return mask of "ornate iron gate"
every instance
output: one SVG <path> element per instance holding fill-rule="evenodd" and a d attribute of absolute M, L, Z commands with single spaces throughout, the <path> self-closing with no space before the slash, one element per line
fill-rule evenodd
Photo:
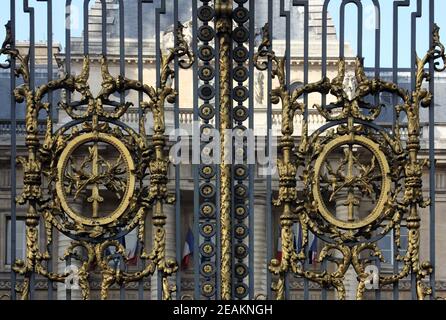
<path fill-rule="evenodd" d="M 307 300 L 315 291 L 320 299 L 335 298 L 381 298 L 382 289 L 390 287 L 391 298 L 398 299 L 401 282 L 408 282 L 412 298 L 435 297 L 435 170 L 434 73 L 443 71 L 446 58 L 435 20 L 435 0 L 429 0 L 429 49 L 423 57 L 416 54 L 417 20 L 421 15 L 423 1 L 416 1 L 416 11 L 411 14 L 411 68 L 406 71 L 412 80 L 408 89 L 397 84 L 401 70 L 398 60 L 398 12 L 411 1 L 393 1 L 393 68 L 389 69 L 391 79 L 381 77 L 381 1 L 372 0 L 374 20 L 374 67 L 363 67 L 363 0 L 338 0 L 340 32 L 338 41 L 329 12 L 330 0 L 258 1 L 236 0 L 196 1 L 102 0 L 64 3 L 65 21 L 65 42 L 63 50 L 54 52 L 53 39 L 54 0 L 42 0 L 33 8 L 28 1 L 11 0 L 5 40 L 0 53 L 8 59 L 1 65 L 10 75 L 11 106 L 8 121 L 11 149 L 11 208 L 6 223 L 11 270 L 10 298 L 32 299 L 47 292 L 46 298 L 109 298 L 113 290 L 120 298 L 195 299 L 288 299 L 300 291 Z M 356 54 L 346 41 L 345 23 L 346 7 L 351 3 L 357 9 Z M 429 261 L 420 259 L 421 208 L 429 207 Z M 36 43 L 37 6 L 47 12 L 46 54 L 41 54 L 42 43 Z M 419 109 L 423 107 L 429 108 L 427 159 L 420 157 L 422 127 Z M 29 43 L 16 40 L 19 3 L 29 22 Z M 390 235 L 392 265 L 383 272 L 384 252 L 378 243 Z M 262 167 L 255 161 L 253 145 L 258 147 L 272 163 Z M 72 36 L 73 17 L 78 16 L 83 11 L 82 34 Z M 430 201 L 423 196 L 423 173 L 428 162 Z M 20 220 L 24 222 L 24 249 L 21 258 L 18 254 Z M 280 129 L 277 161 L 274 156 L 272 128 Z M 320 65 L 320 79 L 315 79 L 313 65 Z M 133 234 L 135 247 L 129 251 L 129 235 Z M 263 120 L 265 133 L 255 133 Z M 192 154 L 192 164 L 183 161 Z M 183 103 L 192 105 L 189 114 Z"/>

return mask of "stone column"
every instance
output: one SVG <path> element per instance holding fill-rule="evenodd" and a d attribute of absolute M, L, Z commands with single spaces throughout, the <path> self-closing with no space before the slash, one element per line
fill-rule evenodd
<path fill-rule="evenodd" d="M 171 258 L 176 260 L 176 231 L 175 220 L 176 222 L 175 215 L 175 206 L 171 205 L 163 204 L 163 211 L 167 218 L 165 227 L 166 233 L 166 258 Z M 157 277 L 157 271 L 151 279 L 151 300 L 158 300 L 158 284 Z M 151 225 L 146 227 L 152 228 Z M 152 242 L 153 240 L 153 234 L 152 236 Z"/>
<path fill-rule="evenodd" d="M 63 256 L 66 250 L 70 245 L 73 240 L 61 233 L 58 233 L 57 244 L 57 258 L 58 256 L 57 265 L 57 273 L 61 274 L 65 273 L 68 265 L 65 260 L 59 260 Z M 57 300 L 67 300 L 67 288 L 65 283 L 57 283 Z M 71 300 L 82 300 L 81 292 L 80 288 L 76 289 L 71 288 Z M 79 212 L 82 212 L 82 203 L 73 203 L 70 203 L 70 205 L 73 209 Z M 82 262 L 72 258 L 70 264 L 70 265 L 74 267 L 79 268 Z"/>
<path fill-rule="evenodd" d="M 253 250 L 254 256 L 254 295 L 256 296 L 260 294 L 267 296 L 267 262 L 266 223 L 266 195 L 256 195 L 254 199 L 254 226 L 251 226 L 254 233 L 254 246 Z"/>
<path fill-rule="evenodd" d="M 344 284 L 346 292 L 346 300 L 356 300 L 356 291 L 358 286 L 357 275 L 352 265 L 351 264 L 345 274 Z M 338 219 L 347 221 L 348 217 L 348 207 L 343 204 L 347 196 L 345 192 L 341 192 L 336 198 L 336 216 Z M 341 254 L 337 252 L 336 254 L 339 259 Z"/>

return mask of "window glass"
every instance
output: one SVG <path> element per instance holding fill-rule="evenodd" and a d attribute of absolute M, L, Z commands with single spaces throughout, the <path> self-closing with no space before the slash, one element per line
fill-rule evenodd
<path fill-rule="evenodd" d="M 390 265 L 394 264 L 395 249 L 394 240 L 394 235 L 393 231 L 385 235 L 383 238 L 378 241 L 378 247 L 380 248 L 384 258 L 384 263 Z M 401 241 L 400 245 L 399 254 L 400 256 L 404 256 L 407 250 L 408 240 L 407 227 L 402 226 L 400 230 L 400 237 Z"/>
<path fill-rule="evenodd" d="M 25 243 L 26 243 L 25 236 L 25 219 L 17 219 L 16 222 L 16 259 L 25 259 L 26 248 Z M 11 265 L 11 254 L 12 250 L 11 245 L 11 232 L 12 222 L 10 217 L 7 218 L 6 241 L 6 265 Z"/>
<path fill-rule="evenodd" d="M 381 250 L 382 253 L 385 261 L 383 262 L 386 264 L 393 264 L 393 242 L 392 240 L 393 236 L 392 232 L 387 233 L 383 238 L 378 241 L 378 245 Z"/>

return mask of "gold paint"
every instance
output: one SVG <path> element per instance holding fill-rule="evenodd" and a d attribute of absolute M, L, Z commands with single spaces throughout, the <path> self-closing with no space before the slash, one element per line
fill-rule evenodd
<path fill-rule="evenodd" d="M 260 48 L 253 58 L 258 69 L 265 70 L 271 62 L 274 77 L 278 79 L 279 87 L 271 91 L 272 103 L 282 103 L 282 136 L 280 144 L 281 155 L 278 160 L 279 180 L 279 194 L 274 204 L 283 209 L 280 217 L 282 246 L 282 261 L 272 260 L 268 269 L 279 278 L 273 285 L 277 299 L 284 299 L 286 274 L 291 272 L 326 287 L 335 287 L 339 299 L 345 299 L 344 275 L 351 264 L 359 276 L 357 299 L 364 298 L 365 263 L 358 258 L 367 249 L 374 256 L 383 257 L 375 244 L 367 241 L 367 236 L 379 227 L 384 220 L 390 220 L 379 234 L 395 230 L 395 243 L 399 248 L 401 223 L 405 219 L 409 233 L 408 249 L 404 257 L 399 257 L 403 264 L 401 272 L 390 276 L 380 276 L 380 285 L 391 284 L 411 274 L 416 277 L 417 298 L 423 299 L 433 292 L 423 281 L 433 271 L 430 262 L 419 262 L 420 224 L 419 208 L 430 204 L 422 195 L 422 171 L 427 162 L 419 160 L 420 138 L 420 107 L 430 106 L 432 94 L 421 87 L 431 75 L 425 72 L 426 63 L 433 63 L 436 71 L 446 70 L 435 63 L 439 58 L 446 62 L 445 48 L 440 42 L 438 26 L 434 26 L 433 46 L 423 58 L 416 58 L 416 89 L 410 93 L 392 83 L 366 77 L 361 59 L 356 60 L 355 74 L 358 85 L 351 99 L 343 88 L 346 68 L 343 58 L 338 62 L 338 76 L 331 81 L 327 79 L 300 87 L 290 93 L 286 85 L 285 58 L 277 58 L 272 48 L 266 24 Z M 101 57 L 102 89 L 96 98 L 89 89 L 90 58 L 85 56 L 82 71 L 78 76 L 67 75 L 34 89 L 30 88 L 29 55 L 22 56 L 12 45 L 12 37 L 9 25 L 0 53 L 17 60 L 19 66 L 13 71 L 25 81 L 13 91 L 17 103 L 26 102 L 26 138 L 27 156 L 16 159 L 24 168 L 24 187 L 18 203 L 28 205 L 26 220 L 26 261 L 17 260 L 11 268 L 24 278 L 20 290 L 22 300 L 29 298 L 31 275 L 35 273 L 57 282 L 63 282 L 68 275 L 47 272 L 45 266 L 50 257 L 47 251 L 41 252 L 38 230 L 40 217 L 44 219 L 48 244 L 52 238 L 52 226 L 63 232 L 72 232 L 90 239 L 108 233 L 115 234 L 120 217 L 124 217 L 125 231 L 138 227 L 138 237 L 142 245 L 144 240 L 144 219 L 151 206 L 153 210 L 154 245 L 150 252 L 142 251 L 141 256 L 147 263 L 143 270 L 131 274 L 111 267 L 104 251 L 112 245 L 125 259 L 125 250 L 117 240 L 105 240 L 99 243 L 85 241 L 73 242 L 65 254 L 65 258 L 75 255 L 75 248 L 83 247 L 88 255 L 82 262 L 79 274 L 83 299 L 89 299 L 89 267 L 96 265 L 102 277 L 101 298 L 106 299 L 110 285 L 139 281 L 159 271 L 162 275 L 163 299 L 170 299 L 176 287 L 169 284 L 168 277 L 177 271 L 177 263 L 165 256 L 165 219 L 163 204 L 175 201 L 167 189 L 168 160 L 164 150 L 165 144 L 164 101 L 173 102 L 177 94 L 167 81 L 175 75 L 170 65 L 174 58 L 186 56 L 189 61 L 179 60 L 180 67 L 189 68 L 194 61 L 183 35 L 181 23 L 177 31 L 177 46 L 161 58 L 160 88 L 154 88 L 133 80 L 110 75 L 106 57 Z M 96 135 L 108 141 L 129 139 L 121 144 L 127 153 L 127 164 L 134 161 L 127 148 L 136 146 L 137 163 L 130 175 L 141 179 L 148 169 L 151 179 L 150 188 L 138 199 L 127 197 L 124 207 L 135 215 L 120 214 L 100 226 L 80 220 L 77 214 L 69 215 L 69 205 L 60 192 L 60 156 L 66 157 L 78 142 L 88 135 Z M 329 223 L 323 225 L 315 218 L 323 207 L 316 204 L 322 201 L 319 188 L 306 188 L 310 194 L 304 200 L 298 199 L 297 184 L 298 167 L 303 167 L 302 181 L 305 186 L 313 186 L 318 183 L 322 160 L 334 146 L 346 138 L 365 144 L 379 161 L 384 187 L 376 211 L 356 225 L 351 221 L 342 224 L 322 214 Z M 220 116 L 221 144 L 225 146 L 224 130 L 230 128 L 231 85 L 230 74 L 231 23 L 232 1 L 217 0 L 215 4 L 217 30 L 220 47 Z M 386 157 L 377 147 L 378 142 L 360 125 L 355 125 L 355 120 L 372 123 L 381 112 L 381 105 L 374 106 L 365 102 L 364 97 L 382 92 L 392 93 L 401 98 L 402 104 L 394 107 L 398 118 L 403 111 L 407 116 L 409 138 L 404 147 L 399 133 L 400 123 L 395 124 L 396 134 L 381 133 L 381 139 L 395 155 Z M 227 149 L 222 148 L 221 181 L 221 279 L 222 299 L 231 299 L 231 174 L 230 166 L 225 162 Z M 314 92 L 333 95 L 338 99 L 330 106 L 341 111 L 333 113 L 324 106 L 314 106 L 327 121 L 346 121 L 349 125 L 341 125 L 323 137 L 317 133 L 309 137 L 307 121 L 302 124 L 302 140 L 295 146 L 293 121 L 296 114 L 302 114 L 306 107 L 297 100 L 302 96 Z M 41 110 L 48 113 L 50 105 L 41 101 L 48 93 L 60 89 L 80 93 L 81 101 L 60 104 L 71 118 L 84 121 L 83 126 L 63 129 L 53 134 L 51 119 L 48 114 L 44 143 L 40 142 L 38 135 L 38 116 Z M 335 260 L 336 268 L 333 272 L 320 272 L 305 270 L 301 262 L 305 259 L 305 252 L 295 252 L 291 228 L 297 220 L 302 224 L 304 246 L 308 241 L 308 231 L 329 237 L 332 242 L 324 245 L 317 258 L 318 263 L 324 261 L 335 251 L 341 253 L 342 258 Z M 109 100 L 111 94 L 128 91 L 133 90 L 147 94 L 151 101 L 141 103 L 143 114 L 140 124 L 140 134 L 111 127 L 100 119 L 119 119 L 132 104 L 127 103 L 123 105 Z M 153 155 L 149 151 L 144 123 L 147 111 L 152 112 L 154 120 Z M 59 183 L 59 198 L 53 192 L 48 200 L 42 193 L 42 174 L 49 179 L 50 185 Z M 98 183 L 95 181 L 92 198 L 93 217 L 99 214 Z M 353 151 L 349 148 L 347 160 L 347 179 L 352 177 Z M 92 176 L 97 178 L 98 150 L 95 144 L 92 150 L 94 168 Z M 403 186 L 389 190 L 389 183 L 404 180 Z M 73 218 L 74 224 L 66 223 L 60 216 Z M 115 106 L 113 111 L 105 111 L 104 105 Z M 366 115 L 361 111 L 365 106 L 371 111 Z M 345 246 L 346 242 L 359 243 L 351 247 Z M 10 59 L 2 68 L 11 68 Z M 352 201 L 348 205 L 352 221 Z M 402 201 L 398 200 L 401 190 L 404 194 Z M 401 172 L 400 177 L 388 167 Z M 309 158 L 317 159 L 313 167 Z M 291 159 L 294 151 L 298 161 Z M 132 188 L 127 185 L 126 191 L 133 192 Z"/>
<path fill-rule="evenodd" d="M 233 4 L 231 0 L 215 0 L 216 26 L 217 36 L 219 43 L 219 62 L 220 110 L 220 142 L 221 146 L 220 183 L 220 213 L 221 237 L 221 300 L 230 300 L 232 295 L 231 281 L 232 277 L 231 272 L 232 265 L 231 216 L 231 168 L 227 158 L 229 154 L 227 136 L 227 130 L 231 128 L 231 80 L 230 76 L 231 68 L 230 51 L 232 44 L 231 38 L 232 26 L 232 21 L 231 17 Z"/>
<path fill-rule="evenodd" d="M 81 224 L 93 226 L 100 225 L 107 225 L 120 218 L 128 208 L 135 189 L 136 178 L 134 174 L 135 168 L 134 162 L 127 147 L 117 138 L 103 133 L 91 133 L 81 135 L 70 141 L 62 153 L 57 167 L 58 175 L 56 186 L 57 196 L 59 197 L 62 207 L 69 216 Z M 76 190 L 75 196 L 90 184 L 93 184 L 92 194 L 87 200 L 93 206 L 91 219 L 86 217 L 72 209 L 67 200 L 67 188 L 64 183 L 68 177 L 66 171 L 73 152 L 81 146 L 94 141 L 94 145 L 90 149 L 90 154 L 86 160 L 85 165 L 91 164 L 92 171 L 91 174 L 83 170 L 83 166 L 78 169 L 74 169 L 76 174 L 69 176 L 73 180 Z M 120 186 L 108 187 L 112 190 L 118 190 L 122 188 L 124 192 L 121 196 L 121 201 L 118 207 L 111 213 L 104 217 L 98 217 L 99 205 L 103 200 L 99 193 L 99 185 L 111 184 L 114 182 Z M 99 161 L 98 148 L 97 142 L 100 141 L 111 145 L 119 151 L 120 156 L 116 163 L 111 163 L 104 160 Z M 124 165 L 128 176 L 127 181 L 121 181 L 117 174 L 123 174 L 119 170 L 119 165 Z M 98 170 L 100 165 L 106 166 L 107 170 L 103 172 Z"/>
<path fill-rule="evenodd" d="M 282 208 L 281 220 L 282 260 L 272 259 L 269 268 L 270 272 L 278 277 L 272 286 L 277 299 L 284 299 L 286 275 L 290 271 L 297 275 L 318 283 L 322 286 L 335 288 L 339 299 L 345 299 L 344 275 L 351 264 L 358 275 L 359 283 L 356 298 L 363 299 L 366 278 L 364 260 L 359 259 L 361 252 L 366 251 L 382 260 L 382 254 L 376 244 L 369 241 L 371 232 L 383 228 L 377 233 L 382 236 L 394 229 L 396 248 L 400 247 L 400 226 L 405 217 L 409 234 L 409 243 L 405 256 L 398 259 L 404 263 L 399 273 L 391 276 L 380 276 L 380 286 L 397 282 L 412 273 L 416 277 L 417 295 L 420 300 L 433 292 L 422 280 L 433 271 L 430 262 L 420 263 L 419 254 L 420 219 L 417 208 L 429 205 L 422 195 L 422 171 L 427 162 L 418 160 L 420 128 L 419 108 L 430 106 L 432 95 L 421 86 L 431 75 L 425 72 L 426 63 L 435 63 L 435 71 L 444 71 L 446 66 L 440 67 L 436 60 L 441 59 L 446 62 L 445 50 L 439 39 L 439 28 L 434 25 L 433 46 L 423 59 L 417 58 L 416 88 L 412 94 L 394 84 L 377 79 L 370 80 L 365 76 L 362 59 L 356 58 L 355 74 L 357 86 L 352 98 L 348 96 L 343 86 L 346 68 L 345 60 L 341 59 L 338 64 L 338 75 L 331 81 L 325 78 L 318 82 L 300 87 L 290 92 L 286 85 L 285 59 L 277 58 L 272 48 L 268 27 L 264 25 L 262 41 L 253 59 L 258 70 L 266 70 L 272 64 L 272 77 L 279 79 L 279 86 L 271 91 L 272 103 L 282 103 L 282 136 L 280 146 L 281 155 L 278 159 L 279 181 L 279 195 L 273 204 Z M 370 176 L 377 160 L 380 169 L 381 191 L 375 207 L 367 217 L 358 221 L 353 220 L 353 207 L 358 203 L 350 187 L 346 204 L 350 216 L 346 222 L 336 219 L 327 209 L 321 193 L 320 178 L 323 167 L 333 178 L 326 181 L 332 183 L 332 199 L 341 188 L 353 186 L 355 180 L 360 183 L 363 193 L 370 194 Z M 292 135 L 294 131 L 293 122 L 296 112 L 303 113 L 305 106 L 297 101 L 304 93 L 332 94 L 338 99 L 328 106 L 314 106 L 327 121 L 341 121 L 345 123 L 327 131 L 324 137 L 317 131 L 308 137 L 308 122 L 304 119 L 302 126 L 302 139 L 296 147 Z M 308 245 L 308 231 L 331 240 L 324 245 L 316 261 L 323 262 L 334 250 L 342 255 L 333 262 L 338 266 L 334 272 L 305 270 L 303 263 L 307 257 L 305 251 L 296 252 L 293 241 L 291 227 L 296 220 L 302 225 L 302 247 Z M 356 125 L 357 121 L 372 122 L 379 116 L 382 106 L 374 106 L 364 101 L 365 96 L 376 95 L 385 92 L 397 95 L 403 102 L 394 107 L 397 117 L 394 136 L 390 136 L 387 132 L 371 133 L 365 124 Z M 344 173 L 333 170 L 327 160 L 328 154 L 337 147 L 349 145 L 339 167 L 345 169 Z M 361 145 L 370 151 L 373 155 L 369 166 L 358 164 L 351 147 L 354 143 Z M 405 149 L 399 132 L 401 111 L 407 114 L 409 138 Z M 300 178 L 304 185 L 303 200 L 298 199 L 296 176 L 299 165 L 304 168 Z M 353 166 L 360 166 L 359 177 L 353 177 Z M 296 150 L 296 161 L 290 159 L 292 150 Z M 404 189 L 404 195 L 402 203 L 399 196 Z M 362 113 L 363 108 L 370 110 L 367 114 Z M 345 242 L 356 244 L 350 247 Z"/>
<path fill-rule="evenodd" d="M 180 67 L 189 68 L 195 60 L 182 33 L 184 27 L 178 22 L 176 47 L 161 57 L 160 87 L 156 88 L 119 76 L 115 78 L 109 72 L 107 59 L 104 55 L 100 60 L 102 77 L 101 92 L 94 98 L 89 85 L 90 59 L 85 55 L 81 72 L 79 76 L 67 75 L 32 90 L 29 81 L 29 55 L 22 56 L 17 49 L 12 48 L 10 23 L 7 27 L 7 37 L 0 52 L 20 62 L 14 72 L 24 80 L 24 84 L 14 89 L 14 95 L 17 102 L 26 102 L 26 144 L 29 154 L 16 160 L 24 167 L 24 185 L 22 195 L 17 199 L 18 203 L 29 206 L 26 221 L 26 260 L 16 260 L 12 269 L 23 277 L 23 285 L 18 289 L 23 299 L 28 299 L 31 274 L 35 273 L 57 282 L 64 282 L 68 274 L 49 273 L 45 268 L 51 258 L 47 250 L 41 252 L 38 233 L 40 216 L 44 219 L 47 245 L 51 245 L 53 227 L 62 232 L 83 237 L 82 241 L 73 241 L 66 250 L 63 259 L 74 258 L 82 262 L 78 274 L 83 299 L 90 299 L 89 275 L 94 267 L 102 276 L 101 287 L 101 298 L 106 300 L 111 284 L 119 285 L 142 280 L 158 271 L 162 277 L 162 299 L 171 299 L 176 287 L 169 284 L 168 279 L 178 268 L 177 263 L 165 256 L 165 216 L 162 209 L 163 203 L 171 203 L 175 200 L 167 191 L 168 158 L 164 150 L 165 144 L 164 101 L 171 103 L 176 99 L 177 93 L 168 82 L 175 76 L 170 64 L 177 58 L 187 57 L 178 61 Z M 125 248 L 116 240 L 107 240 L 104 236 L 117 236 L 119 226 L 126 232 L 138 227 L 138 238 L 141 245 L 141 258 L 146 260 L 145 268 L 136 272 L 125 272 L 110 266 L 110 257 L 105 255 L 107 247 L 114 247 L 124 263 L 128 259 L 125 255 Z M 139 134 L 128 128 L 113 127 L 108 120 L 120 120 L 132 103 L 121 104 L 109 99 L 112 94 L 121 94 L 129 90 L 134 90 L 147 94 L 151 101 L 141 103 L 142 114 Z M 80 93 L 81 100 L 69 103 L 61 102 L 60 106 L 73 120 L 82 120 L 82 124 L 71 127 L 64 127 L 53 133 L 49 104 L 42 101 L 48 93 L 60 89 Z M 67 179 L 75 197 L 88 185 L 92 185 L 92 192 L 88 199 L 92 207 L 92 218 L 86 218 L 71 208 L 66 196 Z M 120 205 L 108 216 L 101 216 L 101 202 L 100 187 L 104 187 L 121 197 Z M 88 154 L 80 168 L 74 166 L 74 176 L 66 173 L 72 154 L 77 148 L 92 143 Z M 150 206 L 153 210 L 154 245 L 149 253 L 145 251 L 144 242 L 145 218 Z M 98 142 L 111 145 L 118 150 L 119 156 L 116 162 L 104 161 L 99 153 Z M 145 131 L 146 111 L 152 111 L 154 122 L 153 149 L 151 154 Z M 38 115 L 41 110 L 47 111 L 47 127 L 42 145 L 38 136 Z M 134 189 L 137 184 L 148 175 L 148 170 L 151 181 L 150 189 Z M 49 197 L 42 193 L 42 175 L 48 179 Z M 121 166 L 125 167 L 127 179 L 123 182 Z M 86 258 L 77 254 L 77 250 L 85 250 Z M 84 170 L 87 163 L 91 165 L 90 173 Z M 106 111 L 105 106 L 113 106 L 113 111 Z M 12 67 L 8 64 L 1 64 L 2 69 Z"/>
<path fill-rule="evenodd" d="M 280 217 L 282 248 L 282 258 L 280 262 L 274 258 L 270 263 L 269 270 L 274 274 L 279 276 L 277 282 L 272 285 L 272 289 L 276 292 L 276 299 L 285 299 L 285 279 L 287 274 L 297 261 L 291 261 L 298 259 L 294 255 L 295 251 L 291 229 L 296 211 L 295 204 L 297 200 L 296 178 L 297 172 L 297 167 L 295 163 L 291 161 L 292 151 L 294 147 L 294 138 L 292 137 L 294 130 L 293 121 L 297 112 L 303 113 L 304 105 L 298 101 L 299 97 L 309 93 L 323 91 L 328 93 L 329 80 L 325 79 L 317 83 L 309 84 L 299 88 L 292 92 L 289 91 L 286 85 L 285 58 L 277 58 L 275 54 L 271 49 L 271 43 L 268 24 L 263 27 L 263 36 L 261 44 L 258 51 L 254 56 L 254 62 L 256 67 L 260 70 L 267 70 L 268 63 L 272 63 L 272 78 L 278 77 L 279 87 L 271 91 L 271 101 L 275 104 L 282 103 L 282 135 L 279 147 L 281 151 L 281 156 L 278 160 L 277 165 L 279 173 L 279 193 L 278 198 L 273 201 L 273 205 L 284 208 Z M 268 61 L 260 61 L 265 58 Z"/>
<path fill-rule="evenodd" d="M 338 137 L 326 144 L 316 160 L 314 167 L 313 193 L 321 215 L 332 224 L 344 229 L 358 229 L 367 226 L 379 218 L 384 211 L 385 204 L 388 200 L 389 193 L 391 188 L 391 181 L 389 177 L 390 171 L 389 165 L 385 156 L 376 143 L 364 136 L 346 135 Z M 354 198 L 353 188 L 361 186 L 364 188 L 370 187 L 371 181 L 375 176 L 369 177 L 368 174 L 371 174 L 371 168 L 364 167 L 360 175 L 353 175 L 353 151 L 351 147 L 345 151 L 347 158 L 344 163 L 348 161 L 347 175 L 341 172 L 333 172 L 334 177 L 333 182 L 333 191 L 331 195 L 330 200 L 334 197 L 336 193 L 344 189 L 348 189 L 348 194 L 347 203 L 349 214 L 349 221 L 343 221 L 335 218 L 326 205 L 321 190 L 320 179 L 324 165 L 328 159 L 329 154 L 337 147 L 352 143 L 363 146 L 372 152 L 372 153 L 379 163 L 381 181 L 382 183 L 380 196 L 371 213 L 365 218 L 355 222 L 353 215 Z"/>

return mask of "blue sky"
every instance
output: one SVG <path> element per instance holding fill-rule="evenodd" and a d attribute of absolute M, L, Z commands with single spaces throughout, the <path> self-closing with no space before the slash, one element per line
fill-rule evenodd
<path fill-rule="evenodd" d="M 417 50 L 420 54 L 424 54 L 428 47 L 428 30 L 429 0 L 410 0 L 410 7 L 402 7 L 399 11 L 399 37 L 400 67 L 410 67 L 410 20 L 411 14 L 416 8 L 417 1 L 423 1 L 422 17 L 417 20 Z M 392 30 L 393 20 L 393 0 L 380 0 L 381 10 L 381 65 L 387 67 L 392 66 L 392 46 L 393 34 Z M 364 33 L 363 52 L 367 66 L 374 66 L 374 37 L 375 13 L 371 0 L 362 0 L 364 8 Z M 65 0 L 53 0 L 53 14 L 54 40 L 62 44 L 65 44 Z M 36 17 L 36 41 L 46 41 L 47 15 L 46 8 L 47 4 L 45 0 L 29 0 L 30 6 L 35 7 Z M 357 15 L 355 5 L 349 4 L 346 8 L 346 41 L 350 42 L 355 52 L 357 47 L 356 39 Z M 29 39 L 29 32 L 28 14 L 23 13 L 23 0 L 16 0 L 17 20 L 17 40 Z M 435 0 L 436 6 L 436 20 L 442 29 L 441 34 L 446 43 L 446 19 L 440 19 L 441 13 L 446 12 L 446 0 Z M 343 0 L 330 0 L 329 11 L 333 18 L 337 30 L 339 30 L 339 5 Z M 72 36 L 79 36 L 82 31 L 82 10 L 73 9 L 73 15 L 78 17 L 77 21 L 72 26 Z M 1 0 L 3 6 L 0 12 L 0 24 L 5 24 L 9 19 L 9 0 Z M 84 0 L 72 0 L 73 7 L 82 8 Z M 0 30 L 0 39 L 4 39 L 4 31 Z"/>
<path fill-rule="evenodd" d="M 418 1 L 422 2 L 422 17 L 417 19 L 417 51 L 420 56 L 425 54 L 429 46 L 429 0 L 415 0 L 411 0 L 409 7 L 400 7 L 399 11 L 399 25 L 398 29 L 399 47 L 399 58 L 400 66 L 406 67 L 410 67 L 411 37 L 411 15 L 416 9 Z M 381 18 L 381 65 L 387 67 L 392 66 L 393 24 L 393 2 L 402 2 L 399 0 L 380 0 Z M 363 54 L 366 59 L 365 63 L 370 66 L 374 66 L 375 36 L 375 12 L 372 0 L 362 0 L 364 9 L 363 46 Z M 350 4 L 346 6 L 345 21 L 353 21 L 353 25 L 346 24 L 346 41 L 350 41 L 356 53 L 357 45 L 356 41 L 357 19 L 356 5 Z M 441 29 L 441 38 L 446 44 L 446 20 L 439 17 L 446 12 L 446 1 L 442 0 L 435 0 L 435 20 Z M 338 31 L 339 29 L 339 5 L 342 1 L 336 1 L 332 0 L 329 6 L 329 10 L 334 20 Z"/>

